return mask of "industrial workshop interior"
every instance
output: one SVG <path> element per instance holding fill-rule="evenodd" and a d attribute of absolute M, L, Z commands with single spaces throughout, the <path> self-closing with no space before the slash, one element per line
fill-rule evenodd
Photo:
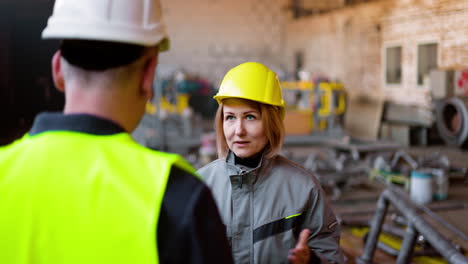
<path fill-rule="evenodd" d="M 318 180 L 340 225 L 339 245 L 346 263 L 468 263 L 468 0 L 165 0 L 161 0 L 161 10 L 170 41 L 170 50 L 160 53 L 152 87 L 153 95 L 138 126 L 131 134 L 137 143 L 153 150 L 179 154 L 197 170 L 218 158 L 215 118 L 219 103 L 213 97 L 218 93 L 225 74 L 231 69 L 245 62 L 259 62 L 277 74 L 284 103 L 284 142 L 279 154 L 301 166 Z M 0 150 L 30 132 L 35 116 L 42 112 L 62 112 L 65 100 L 64 94 L 55 88 L 51 68 L 51 59 L 61 43 L 57 40 L 41 39 L 41 33 L 53 11 L 54 0 L 0 0 L 0 110 Z"/>

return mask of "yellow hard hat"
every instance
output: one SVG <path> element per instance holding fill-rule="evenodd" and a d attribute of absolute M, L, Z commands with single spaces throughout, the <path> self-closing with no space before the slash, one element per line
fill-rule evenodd
<path fill-rule="evenodd" d="M 240 98 L 280 107 L 280 113 L 282 118 L 284 118 L 285 104 L 283 99 L 280 84 L 277 75 L 267 67 L 262 64 L 254 62 L 246 62 L 235 67 L 228 71 L 221 83 L 219 91 L 214 97 L 220 104 L 223 99 L 232 98 Z"/>

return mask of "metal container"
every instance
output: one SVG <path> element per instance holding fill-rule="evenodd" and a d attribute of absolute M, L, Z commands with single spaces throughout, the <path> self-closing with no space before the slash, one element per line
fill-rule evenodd
<path fill-rule="evenodd" d="M 432 169 L 431 173 L 433 177 L 433 196 L 434 200 L 443 200 L 447 199 L 448 194 L 449 182 L 448 175 L 444 169 Z"/>

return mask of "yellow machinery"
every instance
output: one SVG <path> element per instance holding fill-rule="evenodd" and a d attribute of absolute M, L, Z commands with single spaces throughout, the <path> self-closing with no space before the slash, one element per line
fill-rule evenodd
<path fill-rule="evenodd" d="M 295 113 L 299 112 L 305 115 L 310 115 L 310 127 L 311 131 L 328 131 L 338 127 L 337 120 L 343 117 L 346 109 L 346 93 L 342 84 L 334 82 L 321 82 L 316 86 L 314 83 L 305 81 L 301 81 L 297 82 L 282 82 L 283 93 L 287 104 L 287 111 L 286 115 L 293 112 Z"/>
<path fill-rule="evenodd" d="M 187 94 L 178 94 L 176 99 L 176 103 L 172 103 L 168 101 L 165 97 L 161 97 L 159 104 L 162 111 L 163 110 L 167 112 L 167 113 L 180 114 L 186 109 L 188 108 L 189 104 L 189 95 Z M 146 106 L 146 113 L 149 114 L 153 115 L 157 113 L 157 107 L 149 101 Z"/>
<path fill-rule="evenodd" d="M 336 117 L 341 117 L 345 113 L 346 107 L 346 96 L 345 91 L 342 84 L 338 83 L 329 83 L 323 82 L 319 84 L 319 92 L 320 100 L 321 104 L 318 110 L 319 124 L 319 128 L 321 131 L 327 128 L 333 128 L 335 125 Z"/>

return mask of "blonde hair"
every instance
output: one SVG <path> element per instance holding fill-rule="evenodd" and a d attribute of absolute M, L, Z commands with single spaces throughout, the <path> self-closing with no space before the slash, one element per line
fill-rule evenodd
<path fill-rule="evenodd" d="M 284 141 L 285 129 L 280 113 L 280 108 L 276 106 L 265 104 L 250 100 L 238 98 L 239 101 L 259 110 L 266 137 L 268 142 L 264 152 L 265 157 L 271 158 L 278 154 Z M 215 122 L 216 140 L 218 157 L 221 158 L 226 156 L 229 148 L 228 147 L 224 133 L 223 124 L 224 119 L 223 108 L 224 104 L 221 102 L 216 113 Z"/>

